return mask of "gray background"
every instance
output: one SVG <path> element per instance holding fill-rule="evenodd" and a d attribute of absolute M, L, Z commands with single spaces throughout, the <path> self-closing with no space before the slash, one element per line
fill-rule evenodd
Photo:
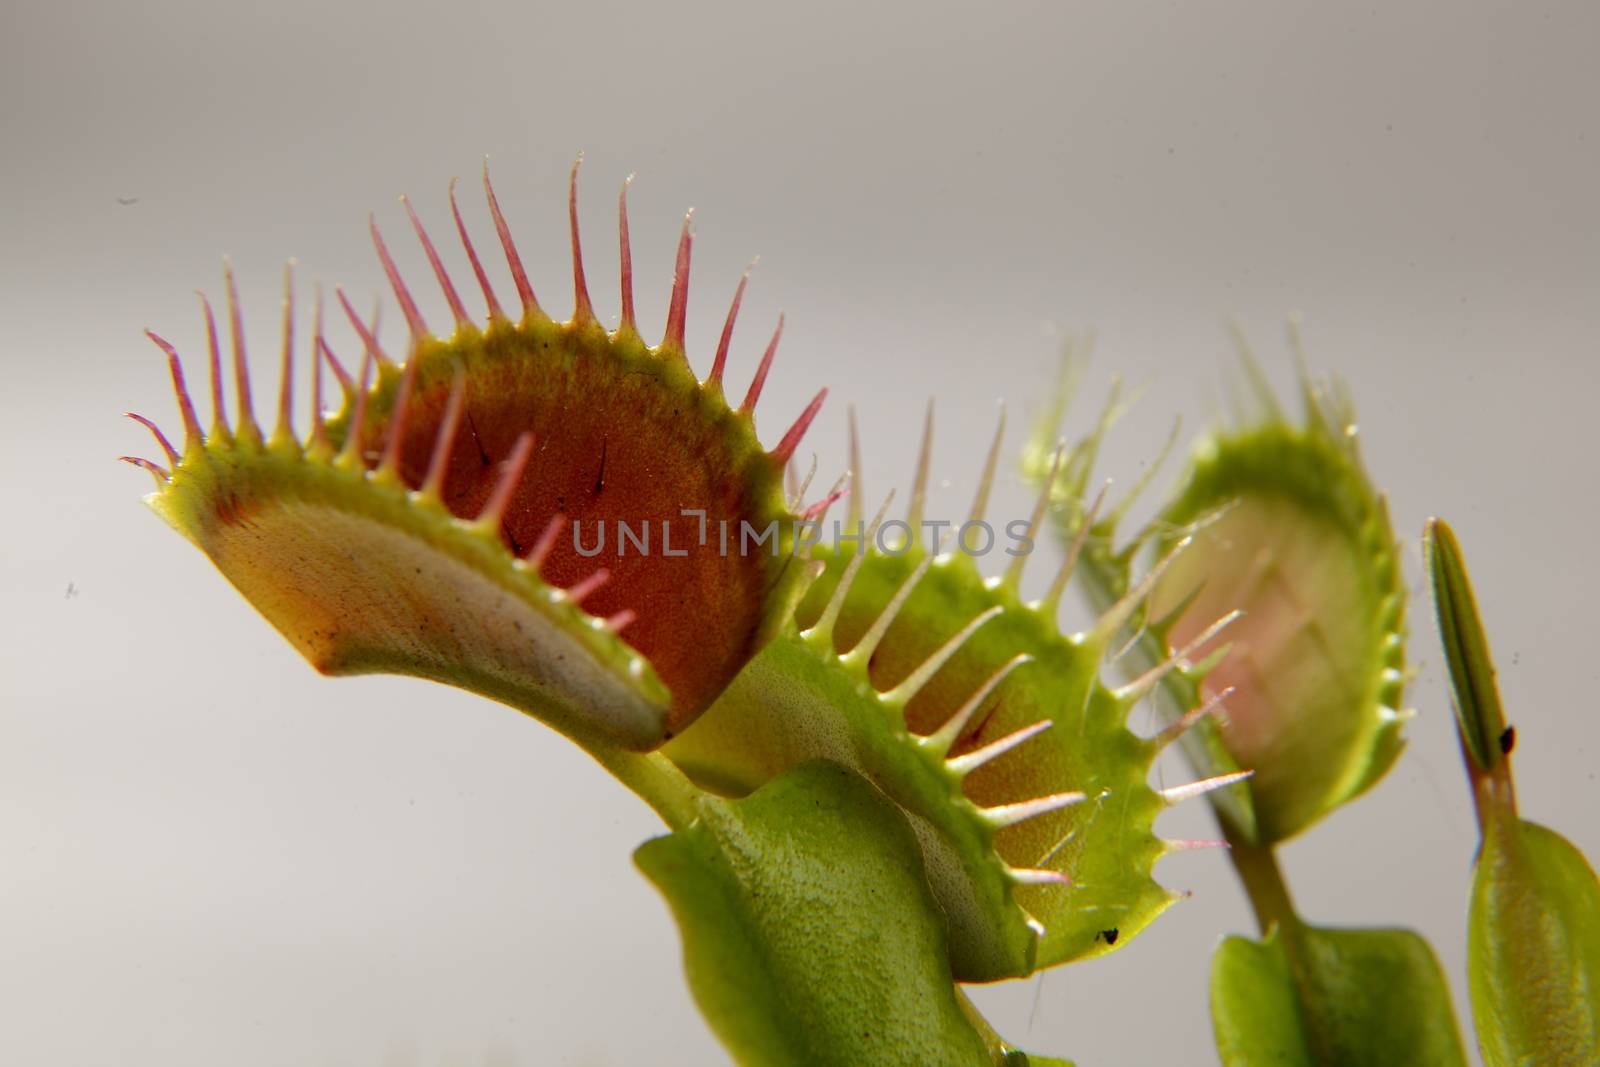
<path fill-rule="evenodd" d="M 277 275 L 284 257 L 367 298 L 382 287 L 363 221 L 376 208 L 436 323 L 446 322 L 393 195 L 410 191 L 466 283 L 448 228 L 444 185 L 492 153 L 502 197 L 547 305 L 566 304 L 564 174 L 580 148 L 592 285 L 603 314 L 615 321 L 613 195 L 631 170 L 641 320 L 660 323 L 680 211 L 699 209 L 689 342 L 702 372 L 739 270 L 761 252 L 732 376 L 742 386 L 780 306 L 790 322 L 760 423 L 772 441 L 820 382 L 836 390 L 810 440 L 826 473 L 842 469 L 845 402 L 864 408 L 869 493 L 906 481 L 924 398 L 940 398 L 935 514 L 965 508 L 999 397 L 1029 412 L 1067 334 L 1098 329 L 1092 395 L 1116 372 L 1151 388 L 1108 447 L 1105 469 L 1126 482 L 1154 452 L 1174 413 L 1196 428 L 1218 412 L 1228 314 L 1241 316 L 1280 384 L 1289 382 L 1282 316 L 1301 308 L 1315 364 L 1347 375 L 1360 405 L 1365 446 L 1417 575 L 1415 537 L 1430 512 L 1452 518 L 1472 560 L 1515 724 L 1523 808 L 1599 852 L 1593 539 L 1600 138 L 1594 4 L 1243 4 L 1050 6 L 598 4 L 10 3 L 0 13 L 0 360 L 0 599 L 0 1060 L 41 1064 L 705 1064 L 724 1060 L 683 989 L 675 929 L 628 853 L 658 827 L 642 805 L 538 724 L 470 695 L 403 679 L 319 679 L 187 545 L 138 504 L 148 480 L 113 457 L 153 449 L 125 408 L 177 425 L 148 324 L 199 355 L 192 286 L 217 287 L 217 255 L 235 258 L 257 353 L 274 350 Z M 1431 938 L 1461 993 L 1463 895 L 1474 834 L 1426 602 L 1414 600 L 1413 747 L 1383 786 L 1285 850 L 1302 911 L 1315 920 L 1413 925 Z M 1205 984 L 1212 943 L 1252 924 L 1221 855 L 1168 859 L 1161 877 L 1196 894 L 1113 958 L 976 993 L 1012 1039 L 1091 1064 L 1211 1063 Z M 1175 835 L 1209 832 L 1199 804 L 1162 824 Z M 1024 514 L 1027 492 L 1009 475 L 996 513 Z M 463 206 L 488 242 L 481 204 Z"/>

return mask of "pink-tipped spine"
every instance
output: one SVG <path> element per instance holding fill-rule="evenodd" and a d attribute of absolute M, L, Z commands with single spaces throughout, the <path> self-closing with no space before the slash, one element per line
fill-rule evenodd
<path fill-rule="evenodd" d="M 453 451 L 454 443 L 464 406 L 466 384 L 464 371 L 457 365 L 445 410 L 435 442 L 428 470 L 421 491 L 426 496 L 441 500 L 445 477 Z"/>
<path fill-rule="evenodd" d="M 363 446 L 362 441 L 370 380 L 376 357 L 374 348 L 370 345 L 365 348 L 360 371 L 360 379 L 356 390 L 353 411 L 341 460 L 347 465 L 362 469 L 364 465 Z"/>
<path fill-rule="evenodd" d="M 403 194 L 399 199 L 405 208 L 412 226 L 424 250 L 426 257 L 450 308 L 457 327 L 468 325 L 470 320 L 454 284 L 449 276 L 435 247 L 408 197 Z"/>
<path fill-rule="evenodd" d="M 344 291 L 336 287 L 336 295 L 347 318 L 362 340 L 366 355 L 370 354 L 374 360 L 381 364 L 390 362 L 378 342 L 375 329 L 377 318 L 375 311 L 373 327 L 369 327 L 355 311 Z M 331 349 L 326 352 L 332 358 Z"/>
<path fill-rule="evenodd" d="M 151 474 L 157 480 L 158 488 L 170 480 L 170 474 L 166 469 L 151 461 L 142 457 L 126 456 L 118 456 L 119 460 L 144 470 Z"/>
<path fill-rule="evenodd" d="M 207 297 L 203 292 L 196 290 L 196 295 L 200 300 L 206 326 L 213 422 L 213 433 L 223 437 L 230 432 L 227 421 L 222 374 L 220 348 L 214 312 Z"/>
<path fill-rule="evenodd" d="M 534 434 L 525 430 L 517 440 L 508 458 L 501 469 L 500 476 L 488 500 L 479 514 L 477 522 L 486 528 L 499 529 L 516 490 L 520 485 L 534 445 Z"/>
<path fill-rule="evenodd" d="M 575 604 L 579 604 L 608 581 L 611 573 L 604 567 L 595 571 L 566 589 L 564 594 L 568 600 Z"/>
<path fill-rule="evenodd" d="M 180 456 L 160 429 L 153 421 L 139 414 L 132 412 L 124 412 L 125 416 L 145 427 L 152 434 L 172 465 L 176 467 L 180 461 Z"/>
<path fill-rule="evenodd" d="M 627 192 L 635 176 L 630 174 L 624 181 L 619 196 L 620 293 L 621 301 L 621 329 L 638 333 L 635 312 L 630 228 L 627 205 Z"/>
<path fill-rule="evenodd" d="M 281 371 L 277 420 L 274 438 L 286 443 L 294 440 L 292 424 L 292 412 L 294 365 L 294 294 L 293 273 L 294 261 L 290 260 L 284 267 L 284 293 L 282 315 L 282 342 Z"/>
<path fill-rule="evenodd" d="M 737 286 L 721 333 L 712 368 L 707 383 L 721 389 L 733 331 L 751 273 L 755 266 L 753 261 L 742 276 Z"/>
<path fill-rule="evenodd" d="M 483 180 L 488 206 L 516 288 L 522 303 L 525 317 L 541 312 L 522 262 L 492 186 L 486 156 L 483 168 Z"/>
<path fill-rule="evenodd" d="M 571 238 L 574 286 L 574 306 L 573 321 L 584 322 L 593 319 L 593 308 L 587 287 L 581 245 L 576 196 L 576 180 L 583 158 L 581 152 L 572 166 L 569 181 L 569 221 Z"/>
<path fill-rule="evenodd" d="M 770 340 L 743 402 L 738 410 L 748 413 L 753 411 L 758 401 L 771 368 L 784 327 L 784 315 L 780 313 L 775 331 Z"/>
<path fill-rule="evenodd" d="M 536 571 L 540 570 L 564 528 L 567 520 L 564 514 L 557 513 L 548 522 L 536 541 L 525 557 L 526 564 Z"/>
<path fill-rule="evenodd" d="M 418 360 L 413 358 L 406 362 L 398 388 L 390 422 L 388 439 L 379 466 L 379 471 L 387 477 L 398 477 L 401 448 L 404 441 L 405 425 L 410 401 L 414 390 Z"/>
<path fill-rule="evenodd" d="M 312 391 L 311 402 L 311 429 L 308 440 L 311 448 L 319 454 L 331 453 L 331 444 L 327 437 L 323 407 L 323 365 L 325 359 L 336 369 L 336 373 L 343 371 L 328 350 L 323 334 L 324 294 L 320 283 L 315 286 L 313 313 Z"/>
<path fill-rule="evenodd" d="M 369 231 L 383 269 L 405 317 L 413 339 L 413 347 L 430 336 L 430 332 L 383 239 L 373 215 L 369 214 Z"/>
<path fill-rule="evenodd" d="M 825 386 L 819 391 L 783 437 L 772 453 L 773 458 L 780 463 L 787 463 L 793 455 L 823 404 L 828 394 L 828 390 Z"/>
<path fill-rule="evenodd" d="M 321 360 L 325 362 L 346 394 L 352 393 L 354 389 L 354 379 L 348 370 L 333 352 L 324 337 L 318 336 L 317 345 Z"/>
<path fill-rule="evenodd" d="M 455 193 L 455 189 L 458 179 L 453 177 L 449 185 L 449 198 L 453 219 L 460 239 L 476 279 L 483 294 L 490 320 L 504 319 L 505 315 L 499 303 L 466 228 L 460 212 Z"/>
<path fill-rule="evenodd" d="M 186 387 L 181 362 L 175 348 L 163 338 L 146 328 L 145 335 L 166 354 L 175 393 L 185 427 L 185 451 L 203 445 L 204 437 L 189 393 Z"/>
<path fill-rule="evenodd" d="M 248 361 L 242 324 L 242 315 L 235 278 L 229 261 L 224 258 L 223 267 L 227 298 L 239 420 L 238 432 L 243 436 L 259 436 L 259 428 L 254 417 Z"/>
<path fill-rule="evenodd" d="M 679 352 L 683 352 L 684 344 L 692 246 L 691 226 L 693 214 L 692 208 L 686 215 L 683 223 L 675 259 L 674 277 L 665 332 L 661 346 Z"/>
<path fill-rule="evenodd" d="M 823 517 L 835 502 L 849 494 L 850 490 L 847 486 L 832 491 L 823 498 L 802 510 L 800 514 L 801 519 L 809 521 Z"/>

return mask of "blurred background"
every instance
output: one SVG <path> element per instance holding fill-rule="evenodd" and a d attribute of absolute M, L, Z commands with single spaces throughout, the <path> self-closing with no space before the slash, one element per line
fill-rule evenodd
<path fill-rule="evenodd" d="M 448 322 L 394 196 L 408 191 L 465 283 L 444 194 L 452 175 L 473 180 L 485 152 L 544 305 L 569 306 L 565 176 L 579 150 L 591 289 L 607 322 L 616 318 L 614 196 L 629 172 L 641 322 L 663 322 L 675 235 L 685 207 L 698 209 L 688 342 L 703 374 L 737 276 L 760 253 L 729 375 L 741 387 L 780 308 L 789 321 L 759 427 L 772 442 L 821 383 L 834 393 L 809 439 L 826 483 L 844 467 L 845 405 L 861 408 L 869 496 L 908 481 L 925 400 L 939 401 L 933 515 L 965 510 L 1002 399 L 1018 445 L 1067 339 L 1093 327 L 1099 343 L 1071 429 L 1085 429 L 1114 374 L 1149 388 L 1107 444 L 1104 471 L 1126 485 L 1155 454 L 1175 415 L 1193 432 L 1215 420 L 1232 357 L 1224 323 L 1237 315 L 1281 387 L 1293 381 L 1282 322 L 1300 310 L 1314 366 L 1349 379 L 1372 472 L 1390 496 L 1414 584 L 1410 750 L 1383 785 L 1284 850 L 1301 911 L 1314 921 L 1412 925 L 1431 939 L 1454 983 L 1465 1027 L 1463 906 L 1475 834 L 1416 545 L 1426 515 L 1447 515 L 1464 541 L 1499 662 L 1525 811 L 1599 853 L 1594 637 L 1600 189 L 1600 9 L 1591 4 L 754 4 L 70 3 L 12 0 L 0 12 L 0 511 L 0 1060 L 34 1064 L 714 1064 L 726 1061 L 684 990 L 676 929 L 629 853 L 660 826 L 644 806 L 546 728 L 481 698 L 416 681 L 318 678 L 198 554 L 138 503 L 150 481 L 114 457 L 153 449 L 126 409 L 178 426 L 150 325 L 197 359 L 203 340 L 192 288 L 220 292 L 219 255 L 233 257 L 255 351 L 274 352 L 282 261 L 367 299 L 385 289 L 364 228 L 374 209 L 435 323 Z M 975 993 L 999 1030 L 1018 1043 L 1090 1064 L 1213 1063 L 1205 987 L 1213 943 L 1254 926 L 1223 855 L 1191 852 L 1165 861 L 1159 876 L 1195 895 L 1113 957 Z M 1011 469 L 994 513 L 1024 516 L 1031 496 Z M 1161 826 L 1173 836 L 1211 836 L 1199 802 Z M 482 203 L 467 195 L 462 210 L 492 249 Z M 1043 588 L 1055 550 L 1028 577 Z"/>

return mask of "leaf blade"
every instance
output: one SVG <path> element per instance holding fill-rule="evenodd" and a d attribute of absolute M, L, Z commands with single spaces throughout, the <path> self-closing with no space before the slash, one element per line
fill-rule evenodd
<path fill-rule="evenodd" d="M 1428 944 L 1411 930 L 1328 928 L 1295 924 L 1292 928 L 1275 927 L 1261 942 L 1237 936 L 1223 939 L 1214 956 L 1211 982 L 1213 1027 L 1224 1067 L 1248 1067 L 1265 1063 L 1313 1066 L 1355 1063 L 1425 1063 L 1439 1066 L 1466 1064 L 1444 976 Z"/>
<path fill-rule="evenodd" d="M 1560 1067 L 1600 1062 L 1600 884 L 1582 853 L 1562 836 L 1538 824 L 1506 815 L 1491 820 L 1474 876 L 1468 935 L 1469 986 L 1480 1048 L 1489 1067 L 1535 1062 Z"/>
<path fill-rule="evenodd" d="M 683 831 L 645 843 L 635 854 L 635 862 L 665 896 L 683 933 L 686 969 L 697 1003 L 739 1063 L 766 1065 L 845 1064 L 990 1065 L 995 1056 L 963 1011 L 950 976 L 944 923 L 924 878 L 916 839 L 901 812 L 864 780 L 838 765 L 816 762 L 799 766 L 742 800 L 707 799 L 701 820 Z"/>

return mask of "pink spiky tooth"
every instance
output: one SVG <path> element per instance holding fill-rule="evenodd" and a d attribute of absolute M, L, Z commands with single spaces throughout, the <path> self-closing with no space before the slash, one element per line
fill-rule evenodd
<path fill-rule="evenodd" d="M 530 550 L 524 558 L 525 564 L 537 573 L 541 571 L 561 532 L 565 529 L 567 520 L 565 515 L 559 513 L 550 519 Z"/>
<path fill-rule="evenodd" d="M 195 293 L 201 303 L 207 339 L 210 392 L 212 403 L 212 435 L 220 439 L 225 439 L 232 434 L 227 419 L 222 376 L 220 349 L 214 312 L 205 292 L 196 289 Z"/>
<path fill-rule="evenodd" d="M 485 157 L 482 174 L 487 203 L 490 210 L 493 222 L 523 307 L 524 318 L 545 316 L 536 299 L 521 258 L 502 212 L 490 179 L 487 156 Z"/>
<path fill-rule="evenodd" d="M 576 190 L 578 171 L 584 157 L 580 152 L 571 169 L 569 181 L 569 222 L 573 260 L 574 306 L 572 321 L 581 324 L 595 319 L 592 303 L 587 287 L 579 227 Z"/>
<path fill-rule="evenodd" d="M 365 470 L 365 462 L 363 438 L 365 433 L 370 381 L 377 357 L 371 345 L 365 348 L 361 368 L 361 376 L 356 390 L 352 414 L 344 447 L 338 459 L 339 464 L 347 469 Z"/>
<path fill-rule="evenodd" d="M 848 486 L 838 485 L 821 499 L 803 509 L 800 513 L 800 519 L 808 521 L 819 520 L 825 517 L 832 504 L 849 494 L 850 490 Z"/>
<path fill-rule="evenodd" d="M 693 216 L 692 208 L 685 215 L 675 258 L 674 274 L 665 333 L 660 347 L 668 353 L 683 355 L 692 245 L 691 225 Z"/>
<path fill-rule="evenodd" d="M 150 473 L 155 480 L 158 488 L 164 487 L 170 479 L 170 472 L 157 464 L 145 458 L 125 455 L 118 457 L 119 461 L 135 466 Z"/>
<path fill-rule="evenodd" d="M 514 495 L 521 484 L 534 446 L 534 434 L 525 430 L 518 438 L 508 458 L 503 464 L 496 484 L 474 523 L 476 527 L 485 532 L 499 533 Z"/>
<path fill-rule="evenodd" d="M 822 387 L 785 434 L 771 454 L 774 460 L 780 464 L 787 464 L 800 444 L 826 399 L 829 391 L 827 387 Z"/>
<path fill-rule="evenodd" d="M 506 317 L 494 291 L 467 229 L 461 214 L 455 193 L 455 188 L 458 182 L 457 178 L 452 177 L 449 186 L 448 195 L 453 219 L 459 238 L 486 303 L 488 316 L 491 321 L 504 320 Z"/>
<path fill-rule="evenodd" d="M 636 175 L 630 174 L 624 180 L 619 196 L 618 208 L 619 224 L 619 282 L 621 306 L 620 330 L 638 335 L 635 312 L 631 239 L 627 203 L 627 193 Z"/>
<path fill-rule="evenodd" d="M 758 368 L 739 410 L 745 413 L 752 413 L 758 401 L 771 368 L 784 327 L 784 315 L 780 312 L 775 330 L 766 348 Z"/>
<path fill-rule="evenodd" d="M 142 415 L 132 412 L 124 412 L 126 417 L 140 424 L 150 431 L 175 470 L 180 461 L 180 455 L 175 449 L 156 423 Z"/>
<path fill-rule="evenodd" d="M 435 502 L 441 502 L 445 478 L 448 470 L 465 402 L 466 380 L 464 370 L 458 365 L 455 369 L 452 385 L 430 458 L 429 468 L 419 491 L 422 496 Z"/>
<path fill-rule="evenodd" d="M 724 376 L 732 335 L 750 275 L 759 260 L 752 262 L 745 270 L 736 288 L 719 340 L 711 371 L 706 380 L 707 386 L 714 386 L 719 393 L 722 389 Z"/>
<path fill-rule="evenodd" d="M 454 284 L 442 262 L 438 252 L 408 197 L 402 194 L 399 198 L 403 205 L 437 281 L 445 297 L 457 328 L 469 326 L 471 322 Z"/>
<path fill-rule="evenodd" d="M 259 442 L 261 436 L 253 410 L 250 377 L 242 320 L 242 315 L 235 278 L 230 262 L 224 257 L 223 269 L 227 300 L 234 369 L 237 404 L 239 412 L 235 436 L 249 442 Z"/>
<path fill-rule="evenodd" d="M 325 363 L 346 395 L 352 395 L 355 387 L 354 379 L 348 370 L 332 350 L 325 337 L 319 334 L 316 341 L 321 361 Z"/>
<path fill-rule="evenodd" d="M 418 359 L 412 358 L 405 363 L 389 422 L 388 434 L 380 461 L 374 473 L 375 478 L 381 482 L 394 485 L 402 485 L 400 469 L 401 449 L 405 439 L 406 422 L 417 375 Z"/>
<path fill-rule="evenodd" d="M 375 215 L 369 214 L 369 232 L 384 272 L 400 306 L 411 333 L 413 351 L 425 340 L 429 338 L 431 334 L 409 289 L 405 283 L 386 245 L 376 222 Z"/>
<path fill-rule="evenodd" d="M 581 606 L 583 600 L 592 594 L 609 581 L 611 572 L 605 568 L 601 568 L 594 571 L 565 590 L 565 598 L 570 602 Z"/>
<path fill-rule="evenodd" d="M 379 366 L 393 365 L 393 361 L 388 357 L 379 344 L 376 334 L 376 312 L 373 326 L 369 327 L 356 312 L 342 288 L 336 287 L 336 296 L 348 320 L 359 336 L 365 349 L 364 358 L 369 353 Z M 361 387 L 365 389 L 365 373 Z M 331 360 L 332 354 L 331 350 L 326 351 Z M 337 361 L 332 361 L 331 365 L 337 365 Z"/>
<path fill-rule="evenodd" d="M 620 633 L 637 620 L 637 613 L 632 609 L 623 609 L 606 618 L 603 623 L 607 629 L 614 633 Z"/>
<path fill-rule="evenodd" d="M 282 337 L 280 382 L 277 418 L 272 440 L 275 446 L 298 448 L 299 444 L 293 430 L 292 419 L 294 364 L 294 293 L 293 270 L 296 262 L 291 259 L 286 263 L 284 273 L 284 293 L 282 311 Z"/>
<path fill-rule="evenodd" d="M 145 329 L 145 335 L 166 354 L 175 395 L 177 399 L 185 428 L 185 452 L 202 446 L 205 440 L 189 393 L 186 387 L 181 361 L 175 347 L 151 330 Z"/>
<path fill-rule="evenodd" d="M 333 449 L 327 435 L 324 412 L 323 369 L 325 360 L 332 361 L 332 355 L 326 351 L 327 347 L 323 336 L 324 294 L 319 282 L 314 291 L 311 362 L 312 366 L 310 408 L 311 427 L 307 441 L 307 451 L 318 458 L 324 460 L 331 456 Z"/>

